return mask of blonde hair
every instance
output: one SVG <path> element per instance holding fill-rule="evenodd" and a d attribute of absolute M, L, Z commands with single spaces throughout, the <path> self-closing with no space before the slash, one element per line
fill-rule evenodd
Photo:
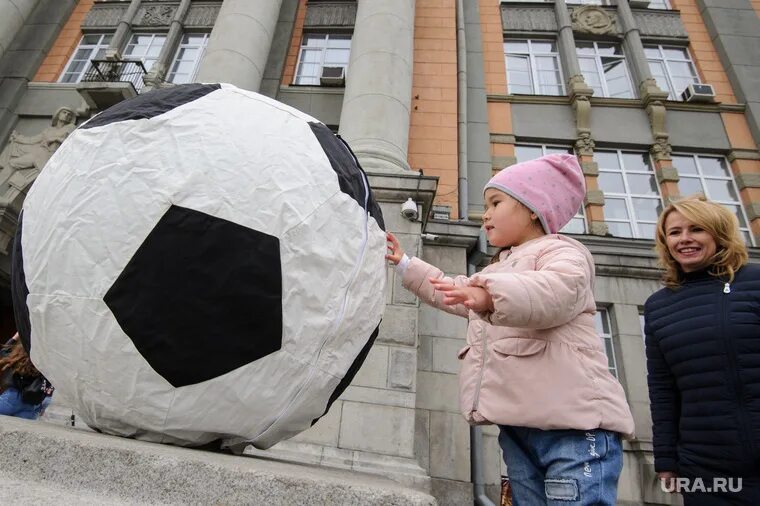
<path fill-rule="evenodd" d="M 708 201 L 702 195 L 695 195 L 674 202 L 667 206 L 658 219 L 656 230 L 656 250 L 660 266 L 665 269 L 663 281 L 668 288 L 676 288 L 680 286 L 683 276 L 683 272 L 680 266 L 670 253 L 667 246 L 665 224 L 667 218 L 672 212 L 677 211 L 687 219 L 703 228 L 712 236 L 716 243 L 716 252 L 710 260 L 710 266 L 709 274 L 719 278 L 727 278 L 728 282 L 732 282 L 736 271 L 748 262 L 748 255 L 744 240 L 740 232 L 738 220 L 734 214 L 725 207 L 717 203 Z"/>

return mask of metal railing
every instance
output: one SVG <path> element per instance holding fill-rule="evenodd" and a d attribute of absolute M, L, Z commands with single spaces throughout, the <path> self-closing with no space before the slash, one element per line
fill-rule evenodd
<path fill-rule="evenodd" d="M 139 92 L 144 85 L 143 78 L 147 73 L 142 61 L 138 60 L 90 60 L 91 66 L 86 72 L 82 79 L 83 82 L 129 82 L 134 86 L 135 90 Z"/>

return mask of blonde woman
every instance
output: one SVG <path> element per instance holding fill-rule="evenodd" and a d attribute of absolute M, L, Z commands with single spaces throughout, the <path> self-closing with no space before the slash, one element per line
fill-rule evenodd
<path fill-rule="evenodd" d="M 655 468 L 665 490 L 683 492 L 685 505 L 760 505 L 760 340 L 760 266 L 748 264 L 748 254 L 734 214 L 719 204 L 692 197 L 670 204 L 658 219 L 655 247 L 664 270 L 664 287 L 649 298 L 645 306 L 645 323 L 648 381 L 653 425 Z"/>

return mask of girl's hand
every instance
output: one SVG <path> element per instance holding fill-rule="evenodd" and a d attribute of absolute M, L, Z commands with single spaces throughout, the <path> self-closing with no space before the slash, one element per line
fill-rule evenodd
<path fill-rule="evenodd" d="M 462 304 L 466 307 L 476 312 L 493 312 L 494 310 L 492 297 L 486 290 L 480 287 L 474 286 L 465 287 L 457 286 L 438 278 L 429 278 L 430 283 L 433 285 L 434 289 L 443 293 L 444 297 L 442 302 L 447 305 L 453 305 Z"/>
<path fill-rule="evenodd" d="M 669 493 L 678 493 L 676 482 L 677 474 L 673 472 L 658 472 L 657 476 L 661 482 L 661 489 Z"/>
<path fill-rule="evenodd" d="M 404 252 L 399 243 L 396 237 L 391 233 L 387 231 L 386 235 L 388 254 L 384 257 L 395 265 L 398 265 L 404 255 Z"/>

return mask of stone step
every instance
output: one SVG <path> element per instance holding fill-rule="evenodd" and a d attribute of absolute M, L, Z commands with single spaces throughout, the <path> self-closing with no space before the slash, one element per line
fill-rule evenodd
<path fill-rule="evenodd" d="M 216 505 L 237 504 L 274 506 L 298 504 L 321 505 L 404 505 L 435 506 L 435 499 L 426 493 L 402 486 L 388 479 L 363 473 L 275 461 L 270 459 L 242 457 L 144 442 L 73 429 L 59 425 L 0 416 L 0 504 L 212 504 Z"/>

